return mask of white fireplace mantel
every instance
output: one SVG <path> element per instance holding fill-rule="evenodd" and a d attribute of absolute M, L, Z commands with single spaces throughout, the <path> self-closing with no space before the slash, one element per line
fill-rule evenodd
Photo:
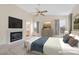
<path fill-rule="evenodd" d="M 22 31 L 23 33 L 23 29 L 8 29 L 7 33 L 8 31 L 7 35 L 8 39 L 7 37 L 7 43 L 10 43 L 10 33 L 13 32 L 21 32 Z"/>

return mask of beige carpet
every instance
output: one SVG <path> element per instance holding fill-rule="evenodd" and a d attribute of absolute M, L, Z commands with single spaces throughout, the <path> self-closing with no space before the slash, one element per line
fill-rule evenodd
<path fill-rule="evenodd" d="M 24 41 L 23 40 L 19 40 L 21 41 L 17 41 L 9 44 L 1 44 L 0 47 L 0 55 L 27 55 L 29 53 L 26 52 L 26 48 L 24 48 Z"/>

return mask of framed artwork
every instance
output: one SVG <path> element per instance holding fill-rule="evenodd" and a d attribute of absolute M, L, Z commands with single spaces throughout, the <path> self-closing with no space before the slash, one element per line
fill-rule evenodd
<path fill-rule="evenodd" d="M 74 30 L 79 30 L 79 14 L 77 14 L 74 18 Z"/>

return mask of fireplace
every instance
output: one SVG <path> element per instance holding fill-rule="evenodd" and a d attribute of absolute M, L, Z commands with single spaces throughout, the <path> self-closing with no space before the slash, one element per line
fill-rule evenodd
<path fill-rule="evenodd" d="M 22 32 L 10 32 L 10 42 L 14 42 L 15 41 L 23 39 L 22 38 Z"/>

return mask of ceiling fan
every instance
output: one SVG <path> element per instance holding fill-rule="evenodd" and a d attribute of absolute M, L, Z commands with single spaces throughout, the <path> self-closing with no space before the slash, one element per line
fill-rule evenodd
<path fill-rule="evenodd" d="M 49 11 L 45 10 L 42 10 L 42 7 L 41 9 L 39 4 L 38 6 L 40 7 L 36 8 L 34 9 L 36 9 L 35 16 L 39 16 L 40 15 L 45 16 L 45 13 Z"/>

